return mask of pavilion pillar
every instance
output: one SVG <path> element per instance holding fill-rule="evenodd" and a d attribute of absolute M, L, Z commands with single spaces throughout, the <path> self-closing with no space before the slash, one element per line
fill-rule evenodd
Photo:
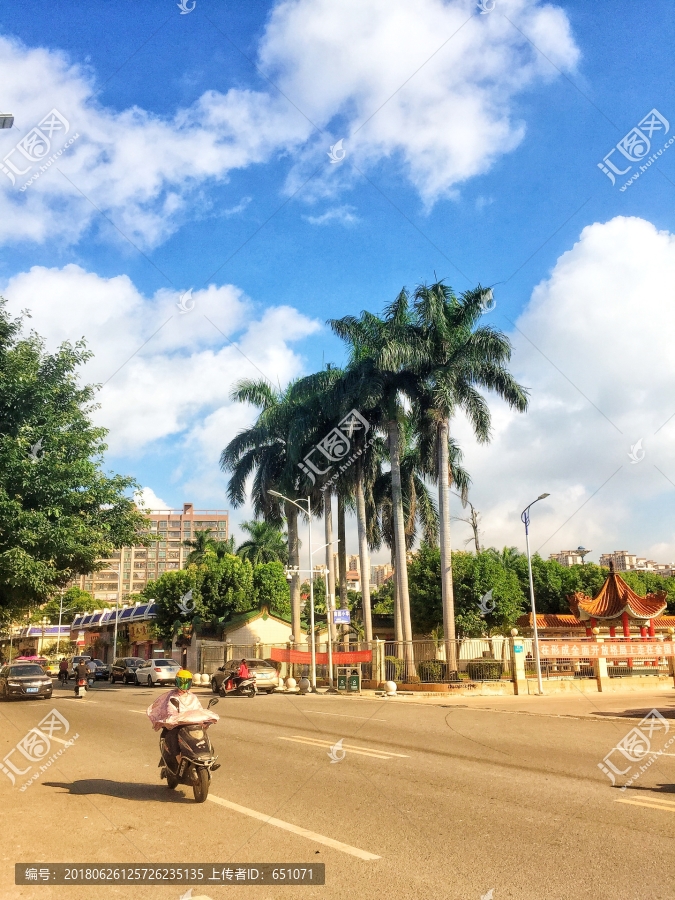
<path fill-rule="evenodd" d="M 614 625 L 610 625 L 609 628 L 609 635 L 611 639 L 615 639 L 616 637 L 616 626 Z M 613 657 L 612 660 L 613 665 L 616 665 L 616 658 Z"/>
<path fill-rule="evenodd" d="M 668 659 L 669 673 L 673 679 L 674 687 L 675 685 L 675 634 L 673 629 L 669 627 L 670 656 L 669 654 Z"/>
<path fill-rule="evenodd" d="M 623 634 L 624 638 L 630 641 L 631 640 L 630 627 L 630 623 L 628 613 L 624 611 L 621 618 L 622 618 Z M 632 668 L 633 664 L 633 659 L 629 657 L 627 661 L 629 668 Z"/>
<path fill-rule="evenodd" d="M 602 693 L 604 689 L 609 689 L 609 679 L 607 667 L 607 658 L 603 656 L 593 657 L 592 663 L 593 661 L 594 672 L 597 684 L 598 691 Z M 596 643 L 600 644 L 604 643 L 604 639 L 598 636 L 596 639 Z"/>
<path fill-rule="evenodd" d="M 648 626 L 648 634 L 650 639 L 654 639 L 656 636 L 654 623 L 654 619 L 650 619 L 647 624 Z M 649 663 L 653 667 L 658 667 L 659 663 L 658 659 L 657 660 L 653 660 Z"/>

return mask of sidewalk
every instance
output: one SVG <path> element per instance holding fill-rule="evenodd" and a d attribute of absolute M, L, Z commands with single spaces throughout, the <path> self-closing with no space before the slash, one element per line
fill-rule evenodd
<path fill-rule="evenodd" d="M 653 708 L 657 708 L 667 718 L 675 718 L 675 687 L 668 690 L 617 691 L 610 693 L 571 693 L 546 696 L 529 695 L 521 696 L 463 696 L 399 694 L 395 697 L 384 697 L 380 691 L 364 690 L 359 694 L 322 695 L 328 702 L 338 699 L 348 699 L 352 701 L 375 701 L 406 706 L 439 706 L 445 708 L 460 708 L 519 714 L 596 719 L 617 718 L 642 718 Z"/>

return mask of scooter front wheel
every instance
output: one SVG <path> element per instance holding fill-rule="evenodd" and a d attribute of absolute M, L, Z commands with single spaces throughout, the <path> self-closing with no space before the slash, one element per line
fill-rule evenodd
<path fill-rule="evenodd" d="M 207 769 L 203 767 L 199 767 L 196 771 L 198 777 L 197 781 L 193 781 L 193 792 L 195 801 L 198 803 L 204 802 L 208 797 L 209 785 L 209 774 Z"/>
<path fill-rule="evenodd" d="M 172 790 L 176 788 L 179 782 L 177 778 L 169 772 L 167 771 L 166 779 L 167 781 L 167 787 Z"/>

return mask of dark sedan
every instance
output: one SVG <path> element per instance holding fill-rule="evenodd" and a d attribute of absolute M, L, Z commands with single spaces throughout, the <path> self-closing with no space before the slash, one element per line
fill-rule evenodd
<path fill-rule="evenodd" d="M 107 680 L 110 675 L 110 667 L 101 660 L 99 659 L 92 659 L 89 663 L 90 668 L 94 666 L 94 674 L 95 680 Z"/>
<path fill-rule="evenodd" d="M 25 699 L 51 698 L 53 689 L 52 680 L 39 665 L 23 663 L 3 666 L 0 670 L 0 699 L 6 701 L 14 698 Z"/>
<path fill-rule="evenodd" d="M 114 661 L 109 677 L 109 682 L 114 683 L 121 681 L 124 683 L 135 683 L 135 677 L 136 669 L 146 661 L 141 658 L 121 658 Z"/>

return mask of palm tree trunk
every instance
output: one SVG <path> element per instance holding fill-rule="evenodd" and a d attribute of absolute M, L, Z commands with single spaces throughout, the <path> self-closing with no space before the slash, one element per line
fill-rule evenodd
<path fill-rule="evenodd" d="M 337 512 L 338 526 L 338 556 L 339 578 L 340 607 L 348 610 L 347 580 L 346 526 L 345 509 L 345 502 L 342 494 L 338 492 L 338 508 Z M 349 626 L 342 625 L 342 638 L 346 649 L 348 649 L 349 643 Z"/>
<path fill-rule="evenodd" d="M 392 510 L 394 529 L 394 537 L 399 600 L 401 611 L 402 628 L 404 641 L 404 658 L 406 662 L 406 675 L 410 677 L 415 675 L 412 639 L 412 629 L 408 582 L 405 533 L 402 494 L 400 464 L 400 433 L 397 419 L 390 419 L 388 427 L 389 448 L 391 468 L 392 496 Z"/>
<path fill-rule="evenodd" d="M 368 643 L 372 642 L 372 619 L 370 597 L 370 563 L 367 540 L 367 530 L 362 457 L 356 461 L 357 468 L 356 491 L 357 527 L 358 533 L 360 566 L 361 570 L 360 576 L 362 600 L 362 610 L 364 626 L 365 639 Z"/>
<path fill-rule="evenodd" d="M 300 563 L 299 554 L 298 523 L 298 509 L 292 503 L 285 503 L 285 512 L 287 524 L 289 567 L 299 567 Z M 300 642 L 301 630 L 301 605 L 300 589 L 301 579 L 299 574 L 292 574 L 290 587 L 291 601 L 291 628 L 295 643 Z"/>
<path fill-rule="evenodd" d="M 402 652 L 403 634 L 402 627 L 400 601 L 400 596 L 398 588 L 396 564 L 395 561 L 395 551 L 392 545 L 391 552 L 391 560 L 393 568 L 393 573 L 392 578 L 394 593 L 394 627 L 396 646 L 396 651 L 395 655 L 400 659 Z"/>
<path fill-rule="evenodd" d="M 452 577 L 452 563 L 450 533 L 449 491 L 450 487 L 449 448 L 449 421 L 445 419 L 438 425 L 438 471 L 441 578 L 443 621 L 446 656 L 449 672 L 457 671 L 455 633 L 454 595 Z"/>
<path fill-rule="evenodd" d="M 328 574 L 328 596 L 326 599 L 328 627 L 330 628 L 331 640 L 335 642 L 336 631 L 335 627 L 331 621 L 330 611 L 335 605 L 335 571 L 333 551 L 334 551 L 333 538 L 332 505 L 332 494 L 328 491 L 324 491 L 324 517 L 326 550 L 326 566 Z"/>

